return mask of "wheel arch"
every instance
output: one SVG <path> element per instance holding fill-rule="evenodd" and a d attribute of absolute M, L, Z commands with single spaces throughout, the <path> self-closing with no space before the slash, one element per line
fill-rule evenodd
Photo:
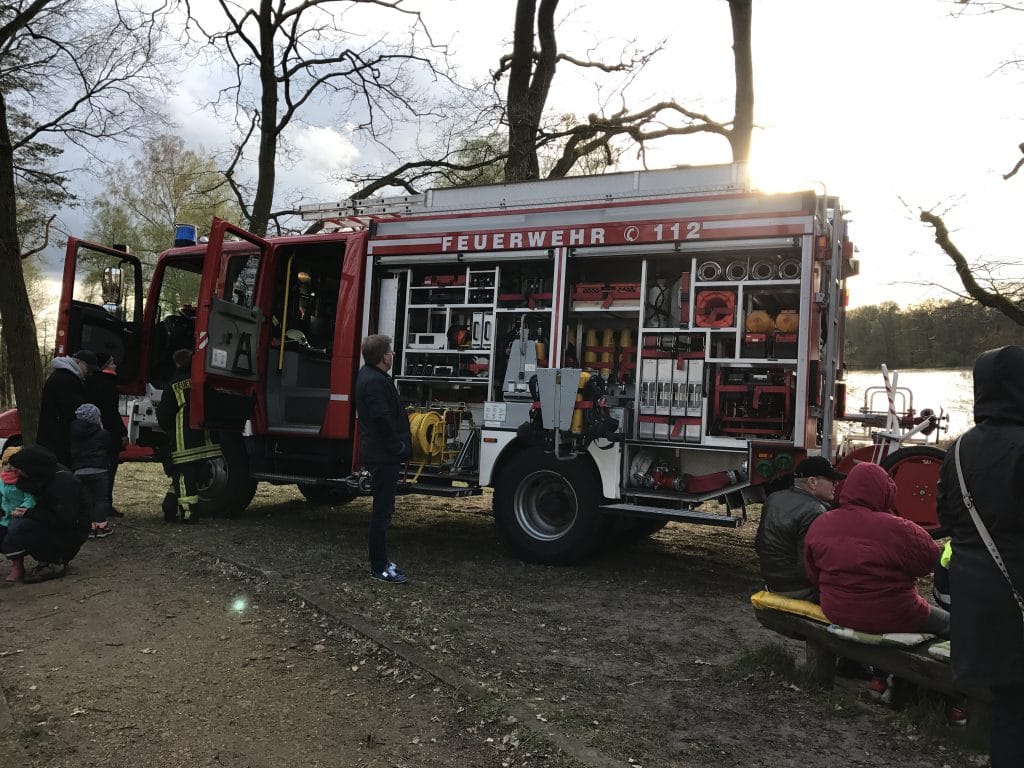
<path fill-rule="evenodd" d="M 480 484 L 495 487 L 502 472 L 515 457 L 527 451 L 534 450 L 544 453 L 554 454 L 543 446 L 515 437 L 501 448 L 490 467 L 489 473 L 485 479 L 483 472 L 483 462 L 481 462 L 481 473 Z M 594 480 L 602 489 L 603 496 L 608 496 L 598 464 L 591 452 L 587 451 L 580 454 L 576 454 L 574 458 L 582 462 L 592 474 Z"/>
<path fill-rule="evenodd" d="M 514 456 L 534 446 L 512 434 L 512 439 L 503 441 L 501 435 L 488 435 L 488 437 L 497 437 L 498 443 L 481 443 L 480 484 L 484 486 L 495 487 L 502 472 Z"/>

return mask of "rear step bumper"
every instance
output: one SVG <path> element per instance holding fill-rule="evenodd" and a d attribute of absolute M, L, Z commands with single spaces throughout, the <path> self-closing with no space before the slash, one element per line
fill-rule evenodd
<path fill-rule="evenodd" d="M 483 489 L 479 486 L 461 486 L 439 485 L 420 483 L 404 483 L 400 482 L 396 492 L 401 495 L 412 494 L 456 498 L 482 495 Z M 305 485 L 320 487 L 345 487 L 355 490 L 348 478 L 328 478 L 276 473 L 257 472 L 252 474 L 253 479 L 280 485 L 288 484 Z"/>
<path fill-rule="evenodd" d="M 345 477 L 337 478 L 328 478 L 309 476 L 277 473 L 253 472 L 251 476 L 255 480 L 277 484 L 296 484 L 327 487 L 330 486 L 346 486 L 347 482 Z"/>
<path fill-rule="evenodd" d="M 399 483 L 397 493 L 403 495 L 414 494 L 421 495 L 457 498 L 482 495 L 483 490 L 480 486 L 470 486 L 466 487 L 458 486 L 433 485 L 420 483 Z"/>
<path fill-rule="evenodd" d="M 655 518 L 664 518 L 675 521 L 697 524 L 734 528 L 738 527 L 741 522 L 740 518 L 714 513 L 695 510 L 672 510 L 662 507 L 625 503 L 614 503 L 603 505 L 599 509 L 603 512 L 634 515 L 642 515 Z"/>

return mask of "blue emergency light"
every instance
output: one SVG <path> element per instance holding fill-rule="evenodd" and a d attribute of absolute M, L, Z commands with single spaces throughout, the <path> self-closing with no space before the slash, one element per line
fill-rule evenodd
<path fill-rule="evenodd" d="M 197 226 L 188 224 L 179 224 L 175 226 L 174 247 L 194 246 L 197 241 Z"/>

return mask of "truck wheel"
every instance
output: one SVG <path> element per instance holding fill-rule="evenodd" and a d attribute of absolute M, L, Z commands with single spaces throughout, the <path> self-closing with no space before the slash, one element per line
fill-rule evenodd
<path fill-rule="evenodd" d="M 612 520 L 598 511 L 600 480 L 590 458 L 560 461 L 552 455 L 536 450 L 526 450 L 510 458 L 497 480 L 493 502 L 496 524 L 505 542 L 516 555 L 527 560 L 549 564 L 569 564 L 577 562 L 591 554 L 605 542 Z"/>
<path fill-rule="evenodd" d="M 916 523 L 929 532 L 937 531 L 940 527 L 936 512 L 937 486 L 945 453 L 943 450 L 930 446 L 914 446 L 900 449 L 888 455 L 880 462 L 880 466 L 886 470 L 897 486 L 895 509 L 897 515 Z"/>
<path fill-rule="evenodd" d="M 347 503 L 360 495 L 355 491 L 347 487 L 337 486 L 320 486 L 312 484 L 297 484 L 297 488 L 306 500 L 315 504 L 326 504 L 332 506 L 339 506 Z"/>
<path fill-rule="evenodd" d="M 199 476 L 198 491 L 200 500 L 198 510 L 199 516 L 229 516 L 242 513 L 251 502 L 255 494 L 257 482 L 250 477 L 248 459 L 241 434 L 221 433 L 220 438 L 222 456 L 206 461 L 200 471 Z"/>

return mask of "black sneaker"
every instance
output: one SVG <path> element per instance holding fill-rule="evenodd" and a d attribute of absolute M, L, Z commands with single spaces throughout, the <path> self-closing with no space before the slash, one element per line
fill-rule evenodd
<path fill-rule="evenodd" d="M 392 563 L 387 566 L 383 571 L 371 571 L 371 575 L 375 579 L 389 583 L 398 584 L 406 583 L 409 578 Z"/>
<path fill-rule="evenodd" d="M 178 515 L 178 510 L 177 497 L 171 493 L 167 493 L 162 501 L 161 506 L 164 522 L 173 523 L 177 521 Z"/>

